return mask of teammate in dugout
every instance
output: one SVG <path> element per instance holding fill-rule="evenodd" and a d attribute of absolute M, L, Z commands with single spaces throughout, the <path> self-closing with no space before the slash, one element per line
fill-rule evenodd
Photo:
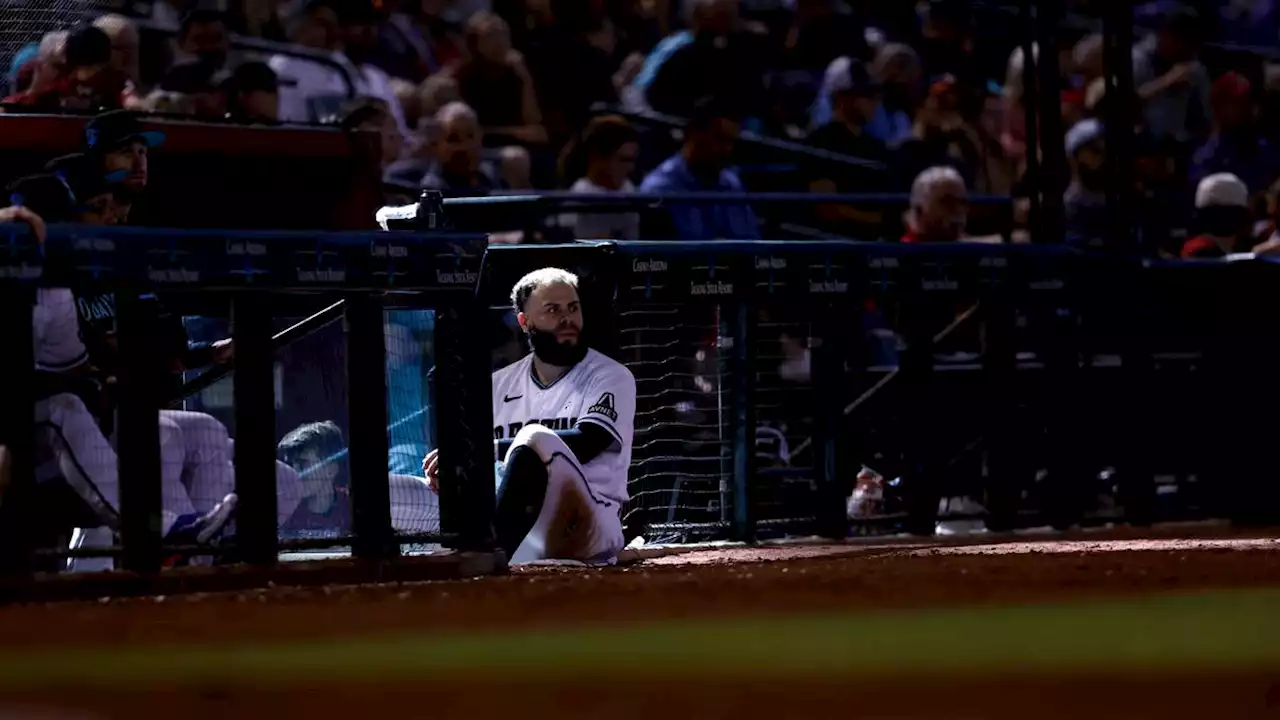
<path fill-rule="evenodd" d="M 526 275 L 514 285 L 511 298 L 520 328 L 526 333 L 532 353 L 492 374 L 495 451 L 502 464 L 497 477 L 495 527 L 498 542 L 513 564 L 550 560 L 571 560 L 593 565 L 613 564 L 624 543 L 620 512 L 627 499 L 627 483 L 632 447 L 637 382 L 627 367 L 588 347 L 583 339 L 583 318 L 577 277 L 563 269 L 545 268 Z M 423 471 L 435 490 L 439 471 L 439 456 L 434 449 L 423 460 Z"/>

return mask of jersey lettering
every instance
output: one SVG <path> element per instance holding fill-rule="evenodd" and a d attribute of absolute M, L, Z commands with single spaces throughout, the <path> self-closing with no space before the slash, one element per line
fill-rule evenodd
<path fill-rule="evenodd" d="M 518 422 L 510 423 L 505 426 L 500 425 L 493 428 L 494 439 L 514 438 L 525 425 L 535 423 L 554 431 L 567 430 L 573 429 L 577 425 L 578 417 L 559 417 L 544 419 L 532 419 L 522 423 Z"/>

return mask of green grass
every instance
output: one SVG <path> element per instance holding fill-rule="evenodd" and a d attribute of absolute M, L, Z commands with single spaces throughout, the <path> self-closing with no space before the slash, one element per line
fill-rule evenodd
<path fill-rule="evenodd" d="M 112 649 L 11 654 L 0 657 L 0 687 L 29 687 L 56 684 L 124 684 L 144 687 L 153 682 L 279 682 L 294 679 L 422 679 L 455 672 L 478 678 L 515 671 L 523 678 L 589 674 L 623 676 L 670 674 L 688 677 L 703 673 L 741 677 L 794 674 L 809 678 L 856 673 L 1059 672 L 1280 667 L 1280 590 L 1212 592 L 1131 600 L 994 608 L 990 607 L 912 612 L 870 612 L 758 620 L 728 619 L 505 633 L 420 635 L 221 647 L 132 646 Z"/>

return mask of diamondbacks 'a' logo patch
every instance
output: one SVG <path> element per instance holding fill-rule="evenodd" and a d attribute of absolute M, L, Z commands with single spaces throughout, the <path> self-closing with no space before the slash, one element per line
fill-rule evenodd
<path fill-rule="evenodd" d="M 615 398 L 613 392 L 604 392 L 597 402 L 588 409 L 588 413 L 593 413 L 603 415 L 615 422 L 617 421 L 617 413 L 615 407 Z"/>

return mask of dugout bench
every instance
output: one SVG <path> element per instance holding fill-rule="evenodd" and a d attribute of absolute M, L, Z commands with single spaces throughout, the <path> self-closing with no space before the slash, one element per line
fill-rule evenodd
<path fill-rule="evenodd" d="M 481 236 L 392 233 L 247 232 L 51 226 L 47 242 L 40 244 L 24 225 L 0 228 L 0 282 L 4 329 L 16 340 L 4 358 L 4 439 L 11 458 L 8 484 L 0 508 L 4 575 L 0 582 L 0 599 L 97 596 L 262 585 L 270 581 L 319 583 L 488 573 L 502 569 L 503 560 L 492 552 L 493 473 L 488 369 L 482 344 L 474 342 L 477 313 L 475 286 L 486 240 Z M 118 291 L 118 340 L 123 357 L 117 443 L 121 483 L 121 546 L 104 552 L 119 555 L 121 571 L 100 575 L 41 578 L 32 574 L 38 557 L 49 557 L 49 549 L 30 546 L 41 518 L 32 512 L 35 497 L 31 316 L 36 286 L 108 289 Z M 170 371 L 161 361 L 137 353 L 148 328 L 138 326 L 129 296 L 156 291 L 171 305 L 208 314 L 231 313 L 235 343 L 236 489 L 240 497 L 234 540 L 213 550 L 240 563 L 211 572 L 159 572 L 164 556 L 209 553 L 209 548 L 163 548 L 159 534 L 160 486 L 158 411 L 167 401 L 149 381 Z M 318 570 L 306 563 L 279 565 L 276 511 L 272 314 L 312 313 L 341 299 L 348 347 L 346 371 L 360 390 L 349 394 L 353 533 L 325 542 L 352 547 L 353 562 Z M 384 310 L 395 307 L 432 308 L 436 313 L 437 402 L 451 420 L 441 424 L 441 535 L 406 538 L 392 533 L 388 508 Z M 466 552 L 425 562 L 392 564 L 403 542 L 435 541 Z"/>

